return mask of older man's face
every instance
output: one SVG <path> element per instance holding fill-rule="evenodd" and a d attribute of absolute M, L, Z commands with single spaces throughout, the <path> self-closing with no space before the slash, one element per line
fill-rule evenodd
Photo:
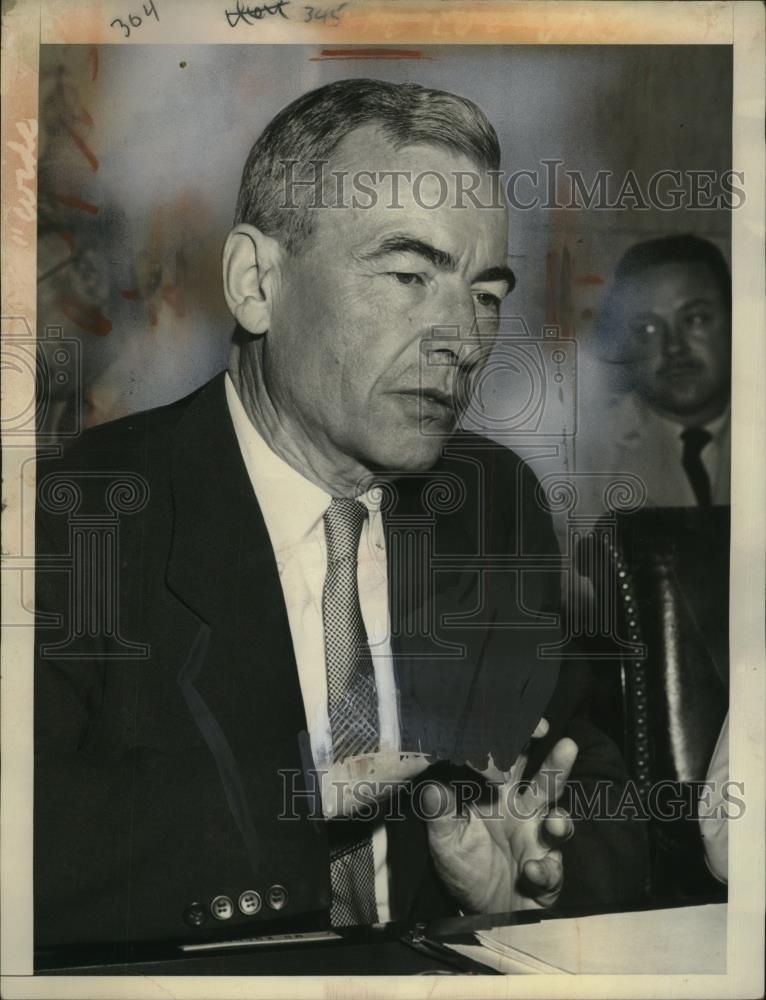
<path fill-rule="evenodd" d="M 705 423 L 723 411 L 730 396 L 731 343 L 729 310 L 712 272 L 706 264 L 677 262 L 654 266 L 625 281 L 621 290 L 622 320 L 627 334 L 636 391 L 657 411 L 683 424 Z"/>
<path fill-rule="evenodd" d="M 371 126 L 352 132 L 338 148 L 328 169 L 346 172 L 348 180 L 358 171 L 411 170 L 413 178 L 427 171 L 438 172 L 446 182 L 448 193 L 434 176 L 425 177 L 418 190 L 402 178 L 399 184 L 399 208 L 392 207 L 391 180 L 372 186 L 377 196 L 375 206 L 315 211 L 314 228 L 305 248 L 284 260 L 272 313 L 264 363 L 268 389 L 280 409 L 299 421 L 314 443 L 328 454 L 346 456 L 368 469 L 403 470 L 428 468 L 437 460 L 442 439 L 453 431 L 456 419 L 455 399 L 465 395 L 458 364 L 462 352 L 457 341 L 434 340 L 432 329 L 450 327 L 450 336 L 464 339 L 479 332 L 491 342 L 502 298 L 510 290 L 506 272 L 507 220 L 505 208 L 479 208 L 463 196 L 464 208 L 456 208 L 456 171 L 480 172 L 476 165 L 437 147 L 419 145 L 398 151 Z M 475 196 L 484 206 L 492 203 L 491 180 L 484 175 Z M 430 363 L 423 363 L 421 347 L 429 350 Z"/>

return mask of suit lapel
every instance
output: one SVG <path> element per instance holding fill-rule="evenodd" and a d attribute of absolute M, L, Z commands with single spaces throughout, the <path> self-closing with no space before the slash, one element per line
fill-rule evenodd
<path fill-rule="evenodd" d="M 533 529 L 540 523 L 521 503 L 531 487 L 521 480 L 522 465 L 517 467 L 516 481 L 511 481 L 499 447 L 486 440 L 457 436 L 445 447 L 443 459 L 424 477 L 407 477 L 397 483 L 396 500 L 386 511 L 392 617 L 392 647 L 399 699 L 403 751 L 426 751 L 439 758 L 484 767 L 490 752 L 498 766 L 509 767 L 542 713 L 555 681 L 558 661 L 540 659 L 539 645 L 558 641 L 557 584 L 553 598 L 545 571 L 492 569 L 493 556 L 517 556 L 531 562 L 548 553 L 549 538 Z M 408 534 L 419 536 L 419 545 Z"/>
<path fill-rule="evenodd" d="M 466 568 L 461 557 L 475 553 L 477 543 L 468 526 L 475 512 L 475 491 L 441 463 L 424 475 L 399 477 L 392 492 L 395 500 L 384 513 L 389 574 L 389 597 L 392 633 L 391 641 L 399 703 L 401 748 L 405 751 L 432 753 L 440 759 L 463 760 L 465 751 L 463 722 L 488 630 L 461 626 L 460 620 L 482 605 L 481 576 L 472 568 Z M 451 512 L 442 508 L 450 495 L 457 496 L 465 489 L 465 503 Z"/>
<path fill-rule="evenodd" d="M 302 768 L 298 736 L 307 727 L 281 584 L 268 533 L 241 455 L 228 410 L 223 374 L 204 387 L 195 397 L 177 426 L 172 452 L 171 478 L 174 509 L 174 527 L 166 580 L 188 620 L 193 638 L 177 679 L 190 711 L 214 758 L 231 809 L 256 870 L 259 860 L 251 803 L 264 803 L 264 782 L 276 788 L 278 768 Z"/>

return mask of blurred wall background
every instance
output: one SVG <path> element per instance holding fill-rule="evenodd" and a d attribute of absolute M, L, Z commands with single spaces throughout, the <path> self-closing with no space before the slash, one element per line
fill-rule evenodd
<path fill-rule="evenodd" d="M 181 397 L 224 367 L 233 325 L 220 292 L 220 251 L 232 218 L 242 165 L 253 140 L 278 110 L 308 89 L 336 79 L 359 76 L 421 83 L 467 95 L 484 109 L 496 127 L 504 153 L 504 171 L 552 171 L 542 161 L 559 161 L 557 203 L 572 202 L 566 171 L 580 171 L 590 187 L 600 170 L 611 171 L 610 196 L 613 201 L 631 170 L 644 193 L 651 177 L 661 170 L 725 172 L 731 168 L 731 48 L 722 46 L 448 46 L 413 49 L 406 58 L 338 59 L 314 46 L 43 46 L 40 65 L 39 263 L 38 336 L 57 330 L 81 343 L 84 424 L 94 424 Z M 508 253 L 519 282 L 506 307 L 534 337 L 548 324 L 558 328 L 558 336 L 577 344 L 576 363 L 565 388 L 584 413 L 595 395 L 611 391 L 590 348 L 593 320 L 617 258 L 632 242 L 666 233 L 691 231 L 715 240 L 729 257 L 730 213 L 726 207 L 661 209 L 624 200 L 620 208 L 541 208 L 512 210 Z M 516 411 L 519 373 L 500 367 L 485 388 L 480 408 L 470 418 L 492 434 L 506 411 Z M 46 419 L 55 422 L 66 408 L 79 404 L 53 384 Z M 550 197 L 544 186 L 519 179 L 518 198 Z"/>

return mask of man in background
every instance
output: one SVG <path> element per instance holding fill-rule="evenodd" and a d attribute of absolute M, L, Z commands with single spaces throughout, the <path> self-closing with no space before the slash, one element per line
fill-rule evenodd
<path fill-rule="evenodd" d="M 644 241 L 631 247 L 619 261 L 599 327 L 606 362 L 617 367 L 623 394 L 586 429 L 584 442 L 578 441 L 578 471 L 633 473 L 644 482 L 647 506 L 687 507 L 730 503 L 731 277 L 722 252 L 708 240 L 692 235 L 677 235 Z"/>
<path fill-rule="evenodd" d="M 724 256 L 712 242 L 689 233 L 648 240 L 630 247 L 618 262 L 597 329 L 599 354 L 607 366 L 615 396 L 583 411 L 583 428 L 576 441 L 580 510 L 599 516 L 618 504 L 649 508 L 645 517 L 604 518 L 598 531 L 614 531 L 613 558 L 604 564 L 589 535 L 576 551 L 580 576 L 571 606 L 578 623 L 598 620 L 611 630 L 610 609 L 618 607 L 623 624 L 616 627 L 620 637 L 646 642 L 649 709 L 636 698 L 635 718 L 645 718 L 653 745 L 652 779 L 669 782 L 703 780 L 726 706 L 728 682 L 726 505 L 730 502 L 731 278 Z M 716 814 L 727 769 L 728 736 L 723 732 L 709 773 L 716 802 L 705 812 L 700 798 L 700 828 L 695 823 L 657 824 L 649 828 L 658 868 L 653 877 L 669 893 L 711 892 L 702 859 L 717 879 L 726 880 L 726 821 Z M 594 689 L 592 717 L 606 729 L 623 694 L 611 661 L 605 658 Z M 682 736 L 665 734 L 665 711 Z M 700 745 L 697 760 L 687 753 L 691 745 Z"/>

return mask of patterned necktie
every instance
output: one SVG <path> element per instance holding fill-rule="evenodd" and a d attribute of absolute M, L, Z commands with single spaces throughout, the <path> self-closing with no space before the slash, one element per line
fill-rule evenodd
<path fill-rule="evenodd" d="M 703 428 L 693 427 L 684 430 L 681 434 L 683 445 L 682 463 L 698 503 L 702 507 L 708 507 L 712 504 L 710 478 L 701 458 L 701 452 L 712 439 L 712 435 Z"/>
<path fill-rule="evenodd" d="M 374 671 L 359 601 L 357 574 L 358 547 L 367 510 L 360 501 L 344 498 L 334 498 L 324 516 L 327 551 L 327 572 L 323 592 L 323 615 L 329 715 L 334 761 L 377 751 L 379 747 L 379 723 Z M 377 919 L 374 862 L 371 837 L 367 826 L 351 820 L 336 819 L 328 822 L 332 899 L 330 915 L 333 926 L 375 923 Z"/>

